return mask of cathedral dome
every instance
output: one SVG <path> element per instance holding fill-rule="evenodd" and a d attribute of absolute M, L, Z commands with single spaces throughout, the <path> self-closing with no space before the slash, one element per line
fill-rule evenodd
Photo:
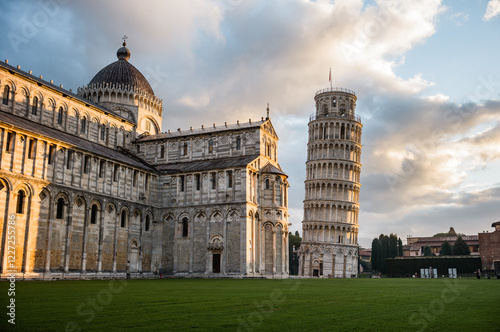
<path fill-rule="evenodd" d="M 118 61 L 113 62 L 98 72 L 90 82 L 88 86 L 113 86 L 117 87 L 121 85 L 124 88 L 131 89 L 135 91 L 141 90 L 153 97 L 154 93 L 149 83 L 143 75 L 131 64 L 127 61 L 130 57 L 130 52 L 128 48 L 127 49 L 125 41 L 122 46 L 117 52 Z"/>

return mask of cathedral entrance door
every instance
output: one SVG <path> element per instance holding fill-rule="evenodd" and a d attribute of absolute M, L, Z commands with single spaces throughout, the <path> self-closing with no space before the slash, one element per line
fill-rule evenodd
<path fill-rule="evenodd" d="M 213 254 L 213 260 L 212 264 L 213 268 L 213 273 L 220 273 L 221 257 L 221 255 L 219 254 Z"/>
<path fill-rule="evenodd" d="M 132 248 L 130 252 L 130 265 L 129 270 L 130 268 L 130 272 L 138 272 L 138 248 Z"/>

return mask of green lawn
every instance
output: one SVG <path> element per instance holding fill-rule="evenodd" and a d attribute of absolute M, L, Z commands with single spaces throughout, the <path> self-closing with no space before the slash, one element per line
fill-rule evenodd
<path fill-rule="evenodd" d="M 169 331 L 193 330 L 204 331 L 415 331 L 500 331 L 500 280 L 450 279 L 352 279 L 244 280 L 165 279 L 163 280 L 16 282 L 16 323 L 14 331 L 90 331 L 119 331 L 127 329 L 138 331 L 162 330 Z M 8 283 L 3 281 L 0 285 L 3 300 L 1 306 L 5 308 Z M 5 312 L 0 327 L 7 325 Z"/>

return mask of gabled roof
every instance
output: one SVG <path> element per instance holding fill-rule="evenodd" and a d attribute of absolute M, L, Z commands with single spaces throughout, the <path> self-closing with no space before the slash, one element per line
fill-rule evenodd
<path fill-rule="evenodd" d="M 251 155 L 236 157 L 229 157 L 213 159 L 209 159 L 184 162 L 173 163 L 169 164 L 157 165 L 156 168 L 162 173 L 167 174 L 171 174 L 202 171 L 214 169 L 221 169 L 237 167 L 242 167 L 246 166 L 260 156 L 256 153 L 255 155 Z"/>
<path fill-rule="evenodd" d="M 281 169 L 274 166 L 270 163 L 267 163 L 267 164 L 259 170 L 263 173 L 281 174 L 279 175 L 282 175 L 286 176 L 288 175 L 281 170 Z"/>
<path fill-rule="evenodd" d="M 16 127 L 26 131 L 46 137 L 59 142 L 73 146 L 76 150 L 81 150 L 126 164 L 149 171 L 156 171 L 155 168 L 148 164 L 144 161 L 123 150 L 121 151 L 112 149 L 97 143 L 92 142 L 74 135 L 58 130 L 6 112 L 0 111 L 0 124 L 5 124 L 9 126 Z"/>

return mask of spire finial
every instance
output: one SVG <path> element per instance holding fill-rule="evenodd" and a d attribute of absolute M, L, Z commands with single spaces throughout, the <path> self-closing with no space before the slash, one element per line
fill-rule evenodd
<path fill-rule="evenodd" d="M 269 103 L 267 103 L 267 115 L 266 120 L 268 120 L 270 116 L 270 112 Z"/>
<path fill-rule="evenodd" d="M 128 38 L 125 34 L 123 38 L 122 37 L 123 41 L 123 44 L 121 45 L 126 46 L 126 39 L 128 39 Z"/>

